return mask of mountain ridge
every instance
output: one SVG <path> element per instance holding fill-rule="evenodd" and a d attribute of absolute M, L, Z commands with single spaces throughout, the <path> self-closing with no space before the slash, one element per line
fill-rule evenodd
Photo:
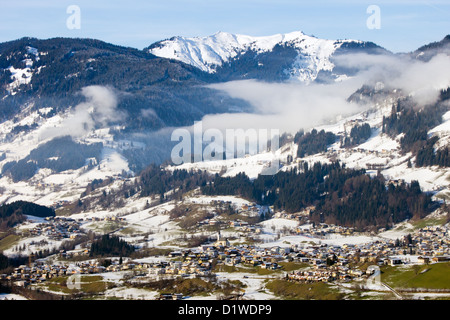
<path fill-rule="evenodd" d="M 376 49 L 382 52 L 388 52 L 374 43 L 357 40 L 334 40 L 322 39 L 307 35 L 301 31 L 295 31 L 290 33 L 256 37 L 247 35 L 233 34 L 225 32 L 218 32 L 211 36 L 199 37 L 173 37 L 167 40 L 156 42 L 143 50 L 158 56 L 177 60 L 197 67 L 206 72 L 216 74 L 226 73 L 227 66 L 231 68 L 250 52 L 256 61 L 255 67 L 265 68 L 264 56 L 276 49 L 284 48 L 294 50 L 296 54 L 290 56 L 291 61 L 281 71 L 277 80 L 294 80 L 308 83 L 314 81 L 321 71 L 332 72 L 334 65 L 330 60 L 334 53 L 342 47 L 349 51 L 359 48 L 366 48 Z M 337 74 L 335 78 L 340 78 Z"/>
<path fill-rule="evenodd" d="M 3 92 L 0 104 L 3 120 L 0 126 L 0 164 L 4 173 L 3 180 L 7 182 L 8 174 L 25 184 L 29 181 L 40 184 L 40 180 L 59 181 L 55 176 L 64 177 L 68 171 L 58 172 L 68 168 L 80 175 L 79 180 L 86 179 L 87 171 L 95 178 L 110 174 L 116 176 L 139 172 L 151 163 L 163 163 L 170 158 L 170 150 L 174 143 L 170 141 L 170 129 L 178 127 L 188 127 L 206 115 L 236 112 L 253 112 L 247 101 L 231 97 L 225 92 L 205 87 L 210 83 L 218 83 L 229 80 L 262 79 L 278 82 L 283 79 L 286 64 L 297 59 L 296 48 L 277 44 L 279 37 L 271 41 L 267 47 L 275 43 L 274 50 L 267 52 L 247 51 L 236 60 L 219 70 L 221 75 L 207 73 L 185 63 L 155 56 L 141 50 L 113 45 L 93 39 L 54 38 L 42 41 L 34 38 L 23 38 L 16 41 L 0 44 L 0 82 Z M 118 115 L 103 125 L 101 117 L 94 119 L 88 114 L 88 120 L 94 122 L 83 135 L 74 137 L 74 143 L 91 145 L 103 142 L 101 150 L 85 159 L 78 159 L 77 164 L 63 163 L 67 159 L 64 142 L 57 144 L 59 153 L 37 159 L 29 156 L 32 152 L 42 154 L 47 141 L 40 138 L 46 132 L 72 134 L 64 127 L 79 105 L 84 108 L 94 101 L 80 93 L 87 87 L 106 86 L 116 95 Z M 385 86 L 381 83 L 381 87 L 364 89 L 355 92 L 349 102 L 367 102 L 374 106 L 397 88 L 379 89 Z M 379 54 L 379 46 L 369 42 L 344 42 L 339 49 L 341 54 L 361 52 Z M 25 82 L 14 88 L 15 94 L 7 94 L 6 88 L 19 79 Z M 335 81 L 322 70 L 317 76 L 316 81 Z M 11 77 L 11 67 L 25 78 Z M 258 63 L 268 62 L 265 69 L 258 68 Z M 292 33 L 292 39 L 304 33 Z M 391 101 L 388 112 L 396 101 Z M 107 166 L 114 166 L 114 170 L 109 170 Z M 28 180 L 21 177 L 33 177 Z"/>

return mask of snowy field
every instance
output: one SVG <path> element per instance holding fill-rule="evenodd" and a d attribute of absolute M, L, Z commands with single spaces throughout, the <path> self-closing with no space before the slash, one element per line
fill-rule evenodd
<path fill-rule="evenodd" d="M 0 294 L 0 300 L 7 300 L 11 301 L 14 300 L 29 300 L 24 297 L 16 294 Z"/>

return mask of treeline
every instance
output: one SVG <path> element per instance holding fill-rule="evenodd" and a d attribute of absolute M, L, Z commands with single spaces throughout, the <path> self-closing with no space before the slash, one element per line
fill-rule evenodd
<path fill-rule="evenodd" d="M 123 257 L 128 256 L 134 252 L 135 250 L 134 246 L 130 245 L 125 241 L 116 236 L 107 234 L 102 236 L 101 238 L 93 242 L 91 246 L 90 255 L 92 257 L 114 256 L 118 256 Z"/>
<path fill-rule="evenodd" d="M 18 161 L 12 161 L 5 164 L 2 168 L 2 175 L 8 176 L 15 182 L 27 180 L 34 176 L 37 172 L 38 168 L 36 162 L 23 159 Z"/>
<path fill-rule="evenodd" d="M 448 90 L 445 90 L 441 92 L 441 102 L 419 109 L 411 100 L 400 100 L 393 106 L 391 115 L 387 117 L 383 117 L 383 127 L 382 132 L 394 137 L 404 132 L 404 135 L 399 142 L 404 153 L 412 152 L 416 159 L 416 166 L 438 165 L 443 167 L 447 167 L 450 160 L 448 154 L 448 147 L 434 152 L 434 146 L 437 141 L 436 137 L 428 138 L 428 134 L 429 130 L 442 123 L 442 117 L 444 113 L 448 111 L 448 107 L 442 101 L 445 100 Z"/>
<path fill-rule="evenodd" d="M 295 135 L 294 141 L 298 146 L 297 157 L 303 157 L 326 151 L 328 146 L 336 142 L 336 136 L 331 132 L 326 132 L 322 129 L 319 133 L 315 128 L 309 133 L 305 134 L 302 130 Z"/>
<path fill-rule="evenodd" d="M 201 187 L 201 192 L 205 195 L 233 195 L 237 196 L 254 201 L 257 201 L 261 200 L 262 192 L 254 187 L 253 183 L 245 173 L 240 173 L 235 176 L 231 177 L 222 177 L 218 174 L 216 174 L 212 182 L 210 182 L 205 185 Z"/>
<path fill-rule="evenodd" d="M 58 247 L 47 248 L 24 255 L 20 253 L 26 249 L 25 245 L 17 250 L 20 254 L 9 257 L 0 252 L 0 273 L 11 273 L 13 269 L 22 265 L 28 264 L 30 262 L 32 263 L 39 259 L 43 259 L 48 257 L 59 253 L 63 251 L 68 251 L 73 250 L 79 245 L 85 248 L 88 242 L 92 242 L 99 237 L 93 232 L 89 230 L 86 235 L 79 236 L 74 239 L 70 240 L 63 241 Z"/>
<path fill-rule="evenodd" d="M 442 101 L 444 101 L 450 99 L 450 87 L 442 90 L 441 89 L 440 97 Z"/>
<path fill-rule="evenodd" d="M 6 273 L 6 272 L 11 270 L 11 268 L 14 268 L 24 264 L 28 262 L 28 257 L 24 256 L 12 257 L 8 257 L 1 252 L 0 253 L 0 272 L 2 273 Z"/>
<path fill-rule="evenodd" d="M 137 187 L 142 197 L 153 195 L 160 195 L 161 199 L 164 200 L 164 194 L 174 189 L 174 192 L 171 197 L 175 198 L 183 193 L 204 185 L 210 180 L 209 174 L 203 171 L 199 172 L 188 171 L 184 169 L 177 169 L 172 172 L 161 169 L 158 165 L 151 165 L 141 172 L 137 181 L 136 189 Z"/>
<path fill-rule="evenodd" d="M 2 169 L 2 174 L 10 176 L 14 182 L 30 179 L 36 173 L 39 168 L 48 168 L 56 172 L 61 172 L 72 169 L 77 169 L 85 165 L 88 158 L 96 158 L 90 165 L 93 167 L 94 163 L 99 163 L 103 147 L 103 143 L 96 143 L 88 145 L 74 142 L 70 136 L 56 138 L 46 143 L 31 151 L 29 156 L 21 160 L 9 162 L 4 165 Z"/>
<path fill-rule="evenodd" d="M 352 128 L 350 134 L 350 136 L 345 135 L 342 142 L 342 146 L 345 147 L 349 147 L 361 144 L 370 138 L 372 133 L 372 130 L 369 124 L 366 123 L 362 125 L 357 125 Z"/>
<path fill-rule="evenodd" d="M 439 138 L 435 136 L 426 141 L 425 145 L 420 149 L 418 151 L 416 157 L 416 166 L 421 167 L 428 166 L 432 166 L 436 165 L 442 167 L 450 167 L 450 162 L 449 147 L 442 148 L 435 151 L 435 144 Z"/>
<path fill-rule="evenodd" d="M 310 169 L 305 162 L 302 168 L 284 172 L 280 172 L 273 176 L 260 176 L 252 182 L 245 174 L 240 174 L 234 177 L 221 177 L 216 175 L 212 183 L 207 184 L 200 189 L 204 195 L 236 195 L 264 205 L 273 205 L 275 209 L 293 213 L 298 212 L 310 206 L 315 206 L 316 210 L 310 215 L 313 220 L 355 227 L 361 230 L 386 227 L 412 217 L 422 218 L 430 212 L 433 204 L 429 195 L 421 192 L 418 182 L 414 182 L 410 185 L 404 184 L 396 187 L 390 184 L 386 189 L 386 182 L 382 176 L 369 177 L 364 170 L 349 169 L 337 162 L 330 164 L 315 163 Z"/>
<path fill-rule="evenodd" d="M 349 176 L 361 174 L 365 171 L 349 170 L 342 167 L 340 163 L 324 164 L 316 163 L 311 167 L 305 162 L 301 168 L 290 171 L 281 171 L 272 176 L 260 176 L 252 182 L 243 172 L 233 177 L 221 177 L 217 174 L 212 183 L 209 183 L 200 189 L 204 195 L 236 195 L 264 205 L 274 205 L 275 209 L 285 210 L 289 212 L 297 212 L 315 203 L 325 191 L 325 177 L 329 175 L 334 171 L 338 171 L 343 176 Z"/>
<path fill-rule="evenodd" d="M 7 230 L 12 227 L 25 221 L 26 219 L 26 215 L 29 215 L 39 217 L 45 217 L 54 216 L 55 214 L 54 210 L 50 208 L 32 203 L 23 201 L 17 201 L 10 204 L 5 204 L 0 207 L 0 230 Z"/>
<path fill-rule="evenodd" d="M 389 184 L 386 190 L 386 183 L 383 177 L 379 176 L 372 178 L 367 175 L 361 175 L 344 180 L 343 184 L 339 189 L 332 192 L 320 200 L 316 210 L 311 217 L 313 221 L 340 225 L 350 227 L 354 227 L 359 230 L 363 230 L 370 226 L 381 228 L 390 228 L 396 223 L 412 218 L 421 219 L 431 212 L 432 204 L 431 196 L 421 192 L 420 186 L 417 181 L 413 181 L 410 185 L 404 184 L 397 186 L 393 184 Z"/>
<path fill-rule="evenodd" d="M 155 164 L 151 164 L 139 174 L 136 178 L 132 180 L 124 173 L 123 175 L 125 179 L 121 187 L 108 190 L 104 189 L 95 196 L 87 196 L 94 192 L 109 185 L 115 181 L 112 179 L 96 179 L 91 182 L 78 200 L 63 207 L 72 214 L 95 208 L 99 206 L 104 209 L 119 208 L 123 207 L 127 199 L 134 196 L 139 197 L 150 197 L 157 200 L 161 203 L 175 199 L 180 200 L 184 193 L 206 184 L 206 182 L 211 180 L 211 176 L 206 171 L 188 171 L 184 169 L 177 169 L 173 171 L 167 171 Z M 146 204 L 150 207 L 150 202 Z"/>

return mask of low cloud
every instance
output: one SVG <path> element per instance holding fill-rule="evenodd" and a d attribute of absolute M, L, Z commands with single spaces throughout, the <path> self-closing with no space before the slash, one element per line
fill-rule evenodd
<path fill-rule="evenodd" d="M 149 109 L 142 109 L 141 112 L 142 117 L 147 118 L 159 118 L 155 111 L 151 108 L 147 108 Z"/>
<path fill-rule="evenodd" d="M 346 116 L 367 110 L 373 105 L 363 105 L 349 102 L 348 98 L 358 89 L 366 84 L 373 85 L 381 81 L 388 89 L 398 89 L 414 98 L 418 104 L 422 106 L 436 102 L 439 98 L 440 90 L 450 86 L 450 56 L 443 54 L 437 55 L 427 62 L 413 59 L 408 56 L 388 55 L 350 54 L 336 57 L 336 64 L 344 68 L 348 68 L 359 71 L 355 75 L 346 80 L 329 84 L 314 84 L 306 85 L 298 83 L 269 83 L 253 80 L 235 81 L 210 85 L 214 89 L 224 91 L 232 97 L 246 100 L 254 106 L 254 113 L 234 113 L 215 115 L 207 115 L 202 119 L 204 128 L 216 128 L 221 130 L 237 128 L 247 129 L 251 128 L 278 129 L 282 132 L 294 133 L 301 129 L 309 129 Z"/>
<path fill-rule="evenodd" d="M 254 107 L 254 113 L 208 115 L 203 118 L 203 124 L 205 128 L 231 129 L 241 128 L 270 129 L 278 129 L 282 132 L 289 132 L 294 133 L 303 128 L 307 129 L 334 120 L 338 117 L 353 114 L 364 110 L 363 106 L 348 102 L 347 98 L 363 84 L 356 79 L 351 79 L 347 81 L 330 84 L 313 84 L 307 85 L 296 83 L 269 83 L 253 80 L 237 81 L 211 85 L 211 88 L 227 92 L 231 97 L 243 99 L 251 103 Z"/>
<path fill-rule="evenodd" d="M 411 94 L 416 101 L 421 105 L 431 104 L 436 102 L 438 99 L 440 94 L 440 90 L 450 87 L 450 57 L 443 54 L 439 54 L 433 58 L 428 62 L 417 61 L 408 66 L 408 68 L 401 73 L 399 77 L 392 79 L 391 86 L 398 86 L 407 93 Z"/>
<path fill-rule="evenodd" d="M 94 129 L 105 127 L 109 124 L 119 120 L 126 116 L 123 112 L 118 110 L 117 107 L 118 103 L 116 95 L 112 88 L 101 86 L 89 86 L 81 89 L 80 94 L 84 96 L 86 101 L 81 103 L 74 107 L 71 113 L 64 119 L 59 127 L 51 128 L 46 130 L 40 135 L 40 139 L 56 138 L 56 137 L 69 135 L 75 138 L 80 137 L 88 133 Z"/>
<path fill-rule="evenodd" d="M 442 53 L 438 54 L 428 61 L 418 60 L 406 55 L 382 55 L 352 54 L 336 57 L 336 62 L 341 66 L 349 68 L 356 68 L 360 70 L 356 76 L 364 80 L 365 83 L 372 84 L 381 81 L 389 88 L 402 90 L 405 94 L 409 95 L 421 106 L 434 103 L 439 99 L 440 90 L 450 87 L 450 57 L 446 54 Z"/>

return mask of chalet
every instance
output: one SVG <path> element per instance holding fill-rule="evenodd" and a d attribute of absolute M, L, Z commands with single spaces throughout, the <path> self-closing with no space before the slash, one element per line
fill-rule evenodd
<path fill-rule="evenodd" d="M 419 256 L 417 259 L 418 263 L 424 264 L 428 264 L 430 261 L 430 257 L 424 256 Z"/>
<path fill-rule="evenodd" d="M 388 261 L 391 266 L 399 265 L 403 263 L 401 259 L 397 258 L 389 258 Z"/>
<path fill-rule="evenodd" d="M 192 254 L 188 255 L 185 259 L 187 261 L 192 261 L 196 259 L 198 257 L 194 254 Z"/>
<path fill-rule="evenodd" d="M 182 256 L 182 252 L 180 251 L 172 251 L 174 252 L 170 252 L 168 256 L 171 257 L 177 257 Z"/>
<path fill-rule="evenodd" d="M 216 251 L 214 246 L 212 245 L 202 245 L 201 247 L 201 251 L 206 252 L 212 252 Z"/>
<path fill-rule="evenodd" d="M 19 281 L 15 281 L 14 284 L 16 286 L 21 287 L 25 287 L 27 284 L 27 282 L 23 280 L 17 280 Z"/>
<path fill-rule="evenodd" d="M 276 270 L 278 268 L 278 264 L 277 263 L 265 262 L 266 263 L 262 263 L 260 267 L 263 269 L 272 270 Z"/>
<path fill-rule="evenodd" d="M 165 273 L 168 274 L 177 274 L 179 273 L 179 269 L 171 267 L 167 268 L 166 267 Z"/>
<path fill-rule="evenodd" d="M 223 260 L 224 260 L 229 256 L 223 252 L 220 252 L 218 255 L 218 259 Z"/>
<path fill-rule="evenodd" d="M 367 169 L 372 170 L 382 170 L 386 168 L 385 164 L 377 164 L 367 163 L 366 165 Z"/>
<path fill-rule="evenodd" d="M 173 294 L 161 294 L 158 298 L 158 300 L 180 300 L 184 297 L 183 296 L 182 294 L 175 293 Z"/>
<path fill-rule="evenodd" d="M 232 259 L 228 257 L 228 259 L 227 257 L 224 261 L 225 265 L 229 266 L 233 266 L 235 265 L 235 261 Z"/>
<path fill-rule="evenodd" d="M 450 261 L 450 256 L 436 256 L 432 258 L 432 261 L 435 262 L 443 262 Z"/>
<path fill-rule="evenodd" d="M 166 269 L 163 267 L 158 267 L 154 268 L 149 268 L 148 273 L 150 274 L 161 275 L 166 273 Z"/>
<path fill-rule="evenodd" d="M 253 261 L 253 256 L 251 255 L 244 255 L 242 258 L 244 262 L 249 263 L 251 263 L 252 259 Z"/>
<path fill-rule="evenodd" d="M 106 271 L 106 268 L 103 266 L 98 266 L 94 268 L 94 272 L 97 273 L 102 273 Z"/>
<path fill-rule="evenodd" d="M 320 259 L 313 259 L 312 261 L 313 265 L 317 266 L 319 265 L 323 265 L 324 263 L 324 261 Z"/>
<path fill-rule="evenodd" d="M 299 260 L 299 262 L 304 263 L 308 263 L 309 262 L 309 258 L 307 257 L 300 257 Z"/>
<path fill-rule="evenodd" d="M 354 276 L 357 277 L 361 277 L 364 273 L 364 272 L 358 269 L 354 270 L 350 270 L 350 272 L 349 273 Z"/>
<path fill-rule="evenodd" d="M 397 179 L 399 180 L 389 180 L 387 184 L 391 184 L 395 186 L 396 187 L 400 186 L 405 183 L 405 181 L 401 179 Z"/>
<path fill-rule="evenodd" d="M 218 221 L 216 220 L 211 219 L 211 221 L 210 219 L 208 223 L 210 226 L 214 226 L 218 224 Z"/>

